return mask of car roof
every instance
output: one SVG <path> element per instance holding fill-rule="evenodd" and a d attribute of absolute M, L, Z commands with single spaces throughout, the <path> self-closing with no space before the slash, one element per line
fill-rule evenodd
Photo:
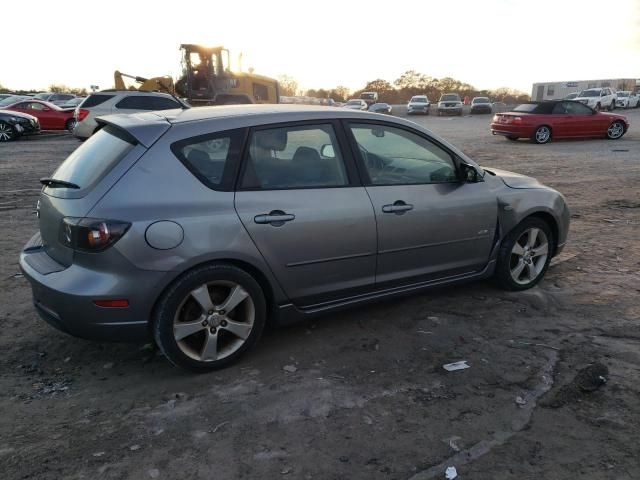
<path fill-rule="evenodd" d="M 99 94 L 117 94 L 128 95 L 151 96 L 158 96 L 164 98 L 169 98 L 173 99 L 174 97 L 168 93 L 158 92 L 141 91 L 135 90 L 124 90 L 110 89 L 107 89 L 95 92 L 90 93 L 90 95 Z"/>

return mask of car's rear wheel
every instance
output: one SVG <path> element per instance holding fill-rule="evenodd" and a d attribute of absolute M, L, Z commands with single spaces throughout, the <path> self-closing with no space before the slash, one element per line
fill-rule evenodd
<path fill-rule="evenodd" d="M 524 220 L 509 233 L 503 240 L 498 255 L 495 278 L 499 285 L 508 290 L 523 290 L 533 287 L 541 280 L 549 266 L 553 250 L 554 240 L 552 232 L 548 224 L 540 218 L 531 217 Z"/>
<path fill-rule="evenodd" d="M 229 264 L 209 264 L 195 269 L 177 280 L 161 298 L 157 307 L 153 323 L 153 335 L 160 349 L 173 364 L 195 372 L 206 372 L 227 366 L 235 361 L 259 340 L 266 322 L 266 302 L 261 287 L 251 275 L 241 269 Z"/>
<path fill-rule="evenodd" d="M 539 144 L 543 144 L 547 143 L 551 140 L 551 136 L 552 136 L 550 127 L 546 126 L 547 125 L 542 125 L 537 128 L 531 138 L 535 143 Z"/>
<path fill-rule="evenodd" d="M 7 142 L 15 139 L 19 136 L 13 126 L 8 123 L 4 122 L 0 122 L 0 142 Z"/>
<path fill-rule="evenodd" d="M 65 129 L 70 132 L 73 132 L 73 130 L 76 124 L 76 120 L 73 118 L 69 119 L 68 119 L 65 124 Z"/>
<path fill-rule="evenodd" d="M 613 140 L 621 138 L 624 134 L 624 124 L 620 121 L 615 121 L 607 128 L 607 138 Z"/>

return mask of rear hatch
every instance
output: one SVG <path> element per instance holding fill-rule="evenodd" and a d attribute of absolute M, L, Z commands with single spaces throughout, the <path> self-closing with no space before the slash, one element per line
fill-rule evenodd
<path fill-rule="evenodd" d="M 157 129 L 153 140 L 148 128 L 143 128 L 144 135 L 135 135 L 136 129 L 123 128 L 117 123 L 131 123 L 130 120 L 118 122 L 119 115 L 104 118 L 103 122 L 106 126 L 87 140 L 65 160 L 51 176 L 41 180 L 44 186 L 39 199 L 39 225 L 42 244 L 48 255 L 63 266 L 69 266 L 73 262 L 74 250 L 66 246 L 64 241 L 65 229 L 63 219 L 67 218 L 67 223 L 78 223 L 146 151 L 149 145 L 163 134 L 171 126 L 163 118 L 162 127 Z"/>

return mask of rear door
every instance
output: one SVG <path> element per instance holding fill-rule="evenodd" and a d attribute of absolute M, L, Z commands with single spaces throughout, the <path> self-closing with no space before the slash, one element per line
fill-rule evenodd
<path fill-rule="evenodd" d="M 358 184 L 353 159 L 348 155 L 340 125 L 334 122 L 324 121 L 255 128 L 251 131 L 235 198 L 235 206 L 241 221 L 288 296 L 295 305 L 308 306 L 360 293 L 374 286 L 375 279 L 376 225 L 371 203 L 364 187 Z"/>
<path fill-rule="evenodd" d="M 374 207 L 378 231 L 378 258 L 376 283 L 383 286 L 393 283 L 414 283 L 479 271 L 486 266 L 493 243 L 497 216 L 497 198 L 485 182 L 470 183 L 459 180 L 453 154 L 423 134 L 407 127 L 376 122 L 349 122 L 354 147 L 359 153 L 361 167 L 366 177 L 366 188 Z"/>

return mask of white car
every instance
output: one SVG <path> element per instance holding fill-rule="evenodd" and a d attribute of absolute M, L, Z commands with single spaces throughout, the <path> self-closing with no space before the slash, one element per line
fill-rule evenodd
<path fill-rule="evenodd" d="M 72 133 L 76 138 L 83 139 L 88 138 L 100 128 L 95 119 L 100 116 L 121 113 L 127 114 L 148 111 L 153 111 L 188 108 L 185 104 L 181 103 L 174 97 L 166 93 L 131 91 L 123 91 L 114 90 L 92 93 L 75 109 L 74 116 L 76 123 Z"/>
<path fill-rule="evenodd" d="M 426 95 L 414 95 L 410 100 L 407 105 L 407 113 L 408 115 L 420 113 L 427 115 L 429 114 L 430 102 Z"/>
<path fill-rule="evenodd" d="M 606 109 L 610 111 L 616 108 L 616 94 L 610 87 L 603 87 L 601 88 L 593 88 L 581 91 L 579 95 L 574 100 L 582 103 L 598 111 L 601 110 Z"/>
<path fill-rule="evenodd" d="M 365 100 L 359 99 L 351 99 L 346 102 L 343 106 L 343 108 L 345 108 L 357 110 L 366 110 L 368 109 L 368 105 Z"/>
<path fill-rule="evenodd" d="M 616 107 L 623 108 L 637 108 L 640 102 L 640 98 L 637 93 L 629 91 L 618 91 L 616 95 L 617 95 L 616 102 Z"/>
<path fill-rule="evenodd" d="M 440 99 L 438 103 L 437 110 L 439 116 L 445 114 L 453 114 L 461 116 L 462 114 L 463 104 L 460 97 L 457 93 L 450 93 L 448 94 L 443 94 Z"/>

